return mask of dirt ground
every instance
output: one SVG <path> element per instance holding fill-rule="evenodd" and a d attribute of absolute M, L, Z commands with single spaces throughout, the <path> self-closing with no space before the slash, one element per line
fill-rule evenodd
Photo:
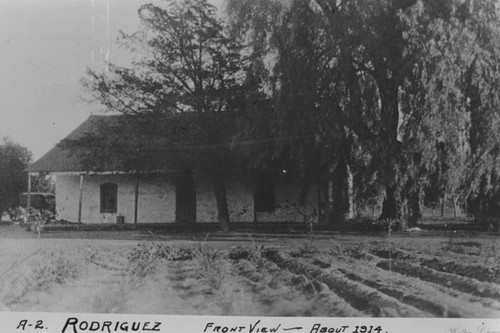
<path fill-rule="evenodd" d="M 498 236 L 483 234 L 453 234 L 436 236 L 431 233 L 380 235 L 337 234 L 290 238 L 273 236 L 241 239 L 237 241 L 191 241 L 177 237 L 152 236 L 146 232 L 68 232 L 60 234 L 42 234 L 40 239 L 16 226 L 0 226 L 0 308 L 5 311 L 40 311 L 114 313 L 162 314 L 290 316 L 459 317 L 500 317 L 500 259 Z"/>

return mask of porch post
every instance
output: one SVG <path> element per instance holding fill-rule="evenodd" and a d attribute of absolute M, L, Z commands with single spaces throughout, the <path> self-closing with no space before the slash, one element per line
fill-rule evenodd
<path fill-rule="evenodd" d="M 83 188 L 83 181 L 84 175 L 82 174 L 80 174 L 80 180 L 79 191 L 79 195 L 78 214 L 78 223 L 81 223 L 82 221 L 82 206 Z"/>
<path fill-rule="evenodd" d="M 28 217 L 30 213 L 31 203 L 31 175 L 32 174 L 28 173 L 28 181 L 27 198 L 27 203 L 26 205 L 27 215 Z"/>
<path fill-rule="evenodd" d="M 322 201 L 321 195 L 322 197 L 320 181 L 318 178 L 318 181 L 316 185 L 317 187 L 316 209 L 317 211 L 318 224 L 320 224 L 323 222 L 322 219 L 322 214 L 321 207 L 322 209 L 322 204 L 321 199 Z"/>
<path fill-rule="evenodd" d="M 255 207 L 256 203 L 256 185 L 254 185 L 253 194 L 253 198 L 252 196 L 253 202 L 253 221 L 255 227 L 257 224 L 257 212 Z"/>
<path fill-rule="evenodd" d="M 139 187 L 139 177 L 140 176 L 136 175 L 135 192 L 134 211 L 134 223 L 137 227 L 138 219 L 138 205 Z"/>

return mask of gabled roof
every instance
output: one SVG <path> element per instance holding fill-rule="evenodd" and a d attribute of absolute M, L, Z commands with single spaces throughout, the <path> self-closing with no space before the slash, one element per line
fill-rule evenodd
<path fill-rule="evenodd" d="M 165 171 L 165 159 L 168 155 L 177 160 L 178 154 L 187 154 L 189 149 L 209 149 L 205 146 L 211 143 L 215 148 L 216 143 L 229 144 L 236 127 L 234 121 L 237 114 L 232 112 L 216 112 L 208 114 L 187 113 L 160 117 L 153 122 L 141 127 L 137 121 L 122 115 L 92 115 L 52 149 L 27 168 L 28 172 L 54 173 L 65 172 L 114 172 L 138 170 Z M 210 119 L 215 121 L 211 123 L 212 129 L 221 134 L 219 140 L 213 143 L 213 138 L 209 139 L 205 136 L 201 135 L 198 129 L 205 126 Z M 171 133 L 170 137 L 180 138 L 174 143 L 163 133 Z M 151 134 L 152 130 L 159 135 L 155 136 Z"/>
<path fill-rule="evenodd" d="M 85 171 L 79 158 L 75 152 L 64 147 L 59 143 L 27 168 L 27 172 L 81 172 Z M 101 125 L 110 125 L 117 124 L 121 116 L 117 115 L 110 116 L 98 115 L 92 115 L 66 137 L 65 140 L 78 140 L 89 134 L 96 134 Z"/>

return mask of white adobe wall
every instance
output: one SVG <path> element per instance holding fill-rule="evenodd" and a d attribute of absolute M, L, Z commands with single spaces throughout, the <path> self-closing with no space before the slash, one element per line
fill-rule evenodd
<path fill-rule="evenodd" d="M 116 223 L 116 215 L 121 215 L 125 217 L 125 223 L 133 223 L 134 217 L 135 178 L 125 175 L 108 175 L 104 176 L 88 175 L 84 176 L 82 214 L 82 223 Z M 148 223 L 175 222 L 175 185 L 173 180 L 157 180 L 153 179 L 147 180 L 141 179 L 139 187 L 138 216 L 138 223 Z M 316 205 L 317 197 L 312 189 L 306 199 L 306 205 L 298 207 L 298 193 L 296 185 L 276 184 L 276 211 L 271 213 L 257 213 L 257 222 L 303 222 L 303 216 L 298 212 L 310 213 Z M 227 196 L 230 218 L 232 222 L 254 222 L 254 187 L 252 183 L 241 181 L 235 181 L 227 184 Z M 77 222 L 78 218 L 79 180 L 79 175 L 58 175 L 56 182 L 56 207 L 58 219 Z M 217 206 L 212 184 L 204 181 L 196 181 L 196 218 L 198 223 L 209 222 L 217 222 Z M 109 182 L 118 184 L 117 214 L 100 214 L 100 185 Z"/>
<path fill-rule="evenodd" d="M 282 183 L 275 184 L 275 196 L 276 208 L 274 212 L 260 212 L 256 214 L 257 222 L 304 222 L 304 217 L 300 213 L 307 215 L 313 213 L 317 205 L 317 193 L 312 187 L 305 199 L 305 204 L 300 207 L 298 203 L 299 195 L 297 185 Z M 241 181 L 227 184 L 227 196 L 229 213 L 231 222 L 254 222 L 254 185 Z M 217 222 L 217 206 L 212 184 L 204 182 L 197 182 L 197 222 Z M 313 221 L 317 222 L 317 213 Z"/>
<path fill-rule="evenodd" d="M 253 188 L 251 185 L 241 181 L 235 181 L 227 184 L 227 200 L 230 219 L 233 222 L 253 222 Z M 218 222 L 218 216 L 217 205 L 212 183 L 198 181 L 200 182 L 196 182 L 197 210 L 197 222 Z"/>
<path fill-rule="evenodd" d="M 104 176 L 84 175 L 82 202 L 82 223 L 115 223 L 117 215 L 125 216 L 125 223 L 134 223 L 135 178 L 125 175 L 108 175 Z M 163 222 L 175 222 L 175 187 L 171 182 L 150 180 L 141 180 L 139 187 L 138 216 L 139 223 Z M 56 182 L 56 200 L 57 218 L 73 222 L 78 222 L 79 175 L 58 175 Z M 116 214 L 100 213 L 100 185 L 109 182 L 118 184 L 117 212 Z"/>
<path fill-rule="evenodd" d="M 210 183 L 196 181 L 196 222 L 217 222 L 217 206 L 215 197 L 213 187 Z"/>
<path fill-rule="evenodd" d="M 254 188 L 253 184 L 242 182 L 234 183 L 227 185 L 227 194 L 228 208 L 231 222 L 254 222 Z"/>
<path fill-rule="evenodd" d="M 70 176 L 56 175 L 56 218 L 60 220 L 64 220 L 73 222 L 77 222 L 78 210 L 78 201 L 79 197 L 78 193 L 79 185 L 79 176 Z"/>
<path fill-rule="evenodd" d="M 317 205 L 317 195 L 313 187 L 309 191 L 302 206 L 299 205 L 299 191 L 297 185 L 280 183 L 275 185 L 275 202 L 276 204 L 274 212 L 258 212 L 256 215 L 257 222 L 304 222 L 304 218 L 302 214 L 308 215 L 313 213 Z M 317 223 L 317 214 L 313 221 Z"/>

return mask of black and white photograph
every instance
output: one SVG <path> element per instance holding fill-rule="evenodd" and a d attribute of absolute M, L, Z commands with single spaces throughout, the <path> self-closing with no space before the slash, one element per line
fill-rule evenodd
<path fill-rule="evenodd" d="M 205 316 L 199 332 L 396 333 L 380 326 L 300 327 L 294 324 L 266 327 L 262 318 L 247 327 L 217 325 L 218 316 L 353 318 L 500 318 L 500 2 L 496 0 L 0 0 L 0 312 Z M 72 316 L 58 332 L 126 332 L 116 322 L 87 322 Z M 40 322 L 16 321 L 15 332 L 53 332 Z M 456 327 L 442 333 L 500 333 L 500 326 L 469 330 Z M 160 323 L 144 322 L 138 332 L 159 331 Z"/>

